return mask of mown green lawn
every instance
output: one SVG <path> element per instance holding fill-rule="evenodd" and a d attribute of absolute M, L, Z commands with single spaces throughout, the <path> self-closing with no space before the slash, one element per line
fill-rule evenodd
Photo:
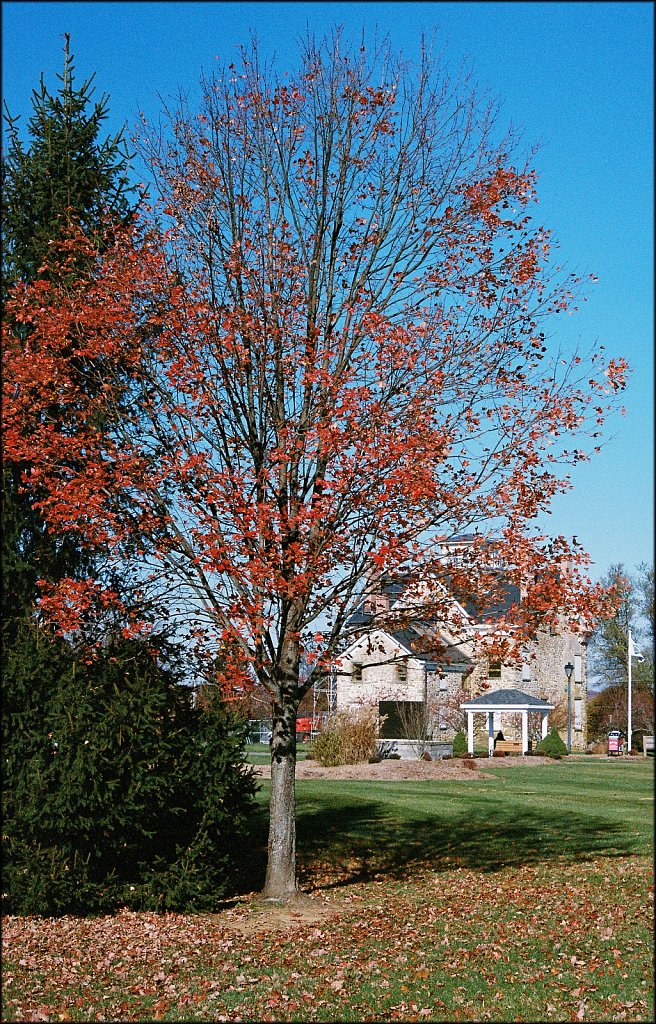
<path fill-rule="evenodd" d="M 298 781 L 299 877 L 325 917 L 264 921 L 244 899 L 214 915 L 121 914 L 92 921 L 5 919 L 4 1020 L 125 1020 L 364 1021 L 373 1020 L 478 1021 L 653 1021 L 653 761 L 639 758 L 614 761 L 579 760 L 508 768 L 484 764 L 494 780 L 404 782 Z M 244 855 L 245 887 L 261 883 L 266 835 L 266 784 L 260 794 L 262 811 Z"/>
<path fill-rule="evenodd" d="M 376 871 L 400 876 L 420 865 L 437 870 L 454 864 L 485 872 L 512 865 L 537 864 L 564 856 L 569 862 L 589 859 L 601 853 L 605 856 L 650 855 L 653 848 L 653 763 L 635 759 L 623 762 L 568 762 L 564 759 L 552 765 L 495 768 L 482 761 L 483 769 L 494 776 L 494 781 L 434 782 L 355 782 L 331 783 L 331 800 L 325 799 L 325 781 L 304 781 L 297 784 L 299 842 L 301 861 L 310 871 L 318 859 L 337 861 L 347 855 L 352 861 L 362 858 L 361 877 Z"/>
<path fill-rule="evenodd" d="M 246 757 L 249 763 L 256 765 L 269 764 L 271 759 L 270 746 L 266 743 L 249 743 L 246 748 Z M 297 760 L 304 760 L 311 746 L 311 742 L 305 743 L 298 742 L 297 745 Z"/>

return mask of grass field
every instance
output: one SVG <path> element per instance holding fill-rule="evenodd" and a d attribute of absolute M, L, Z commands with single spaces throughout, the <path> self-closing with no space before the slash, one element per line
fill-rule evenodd
<path fill-rule="evenodd" d="M 653 1021 L 653 761 L 639 758 L 619 761 L 567 760 L 546 766 L 492 767 L 495 780 L 404 782 L 298 781 L 299 877 L 318 911 L 314 918 L 300 913 L 265 921 L 244 898 L 218 914 L 192 916 L 121 913 L 111 918 L 76 920 L 5 919 L 3 1020 L 422 1021 Z M 263 879 L 267 786 L 260 793 L 261 812 L 244 855 L 244 888 L 257 887 Z"/>

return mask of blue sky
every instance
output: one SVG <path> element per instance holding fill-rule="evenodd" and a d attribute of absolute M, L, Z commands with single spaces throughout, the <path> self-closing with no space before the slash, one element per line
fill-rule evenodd
<path fill-rule="evenodd" d="M 466 60 L 478 85 L 502 100 L 501 121 L 523 128 L 526 144 L 541 144 L 534 161 L 538 174 L 539 216 L 560 243 L 559 257 L 571 270 L 599 277 L 579 313 L 556 326 L 565 346 L 604 344 L 608 354 L 626 356 L 634 371 L 624 402 L 628 414 L 609 425 L 609 439 L 601 455 L 573 471 L 574 490 L 556 501 L 546 522 L 550 532 L 576 536 L 593 557 L 592 577 L 597 579 L 612 563 L 622 562 L 630 569 L 653 558 L 653 382 L 653 14 L 652 3 L 286 2 L 131 3 L 7 2 L 2 3 L 3 96 L 12 114 L 30 115 L 30 95 L 42 72 L 52 92 L 62 65 L 63 32 L 70 32 L 79 83 L 95 70 L 97 91 L 110 94 L 110 130 L 134 126 L 139 109 L 155 121 L 163 99 L 181 90 L 193 97 L 202 70 L 210 73 L 217 57 L 231 58 L 256 29 L 261 48 L 284 69 L 294 67 L 298 42 L 309 26 L 318 36 L 341 23 L 348 33 L 387 34 L 409 58 L 417 56 L 422 33 L 435 33 L 454 72 Z"/>

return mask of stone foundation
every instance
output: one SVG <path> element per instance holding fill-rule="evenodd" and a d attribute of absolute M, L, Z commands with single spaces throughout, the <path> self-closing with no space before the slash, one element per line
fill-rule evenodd
<path fill-rule="evenodd" d="M 435 760 L 453 756 L 453 744 L 448 742 L 426 741 L 422 744 L 405 739 L 385 739 L 378 741 L 378 755 L 384 758 L 392 754 L 398 754 L 402 760 L 418 760 L 421 756 L 420 751 L 425 751 Z"/>

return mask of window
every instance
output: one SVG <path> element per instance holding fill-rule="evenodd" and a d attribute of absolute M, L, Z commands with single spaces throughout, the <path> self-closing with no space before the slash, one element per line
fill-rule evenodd
<path fill-rule="evenodd" d="M 488 670 L 488 678 L 493 679 L 501 679 L 501 662 L 490 662 Z"/>
<path fill-rule="evenodd" d="M 530 666 L 527 662 L 522 665 L 522 675 L 521 677 L 523 682 L 527 682 L 531 680 L 531 671 Z"/>
<path fill-rule="evenodd" d="M 397 668 L 397 677 L 399 682 L 406 682 L 408 677 L 408 669 L 407 662 L 402 661 L 397 663 L 396 670 Z"/>
<path fill-rule="evenodd" d="M 352 662 L 352 678 L 354 682 L 362 682 L 362 669 L 363 667 L 361 662 Z"/>
<path fill-rule="evenodd" d="M 574 655 L 574 683 L 582 683 L 582 655 Z"/>
<path fill-rule="evenodd" d="M 447 689 L 447 680 L 446 676 L 442 675 L 439 679 L 439 690 L 442 691 L 446 691 Z"/>
<path fill-rule="evenodd" d="M 378 707 L 380 721 L 380 739 L 416 739 L 421 733 L 425 733 L 427 728 L 426 713 L 426 707 L 423 702 L 409 701 L 380 701 Z"/>

